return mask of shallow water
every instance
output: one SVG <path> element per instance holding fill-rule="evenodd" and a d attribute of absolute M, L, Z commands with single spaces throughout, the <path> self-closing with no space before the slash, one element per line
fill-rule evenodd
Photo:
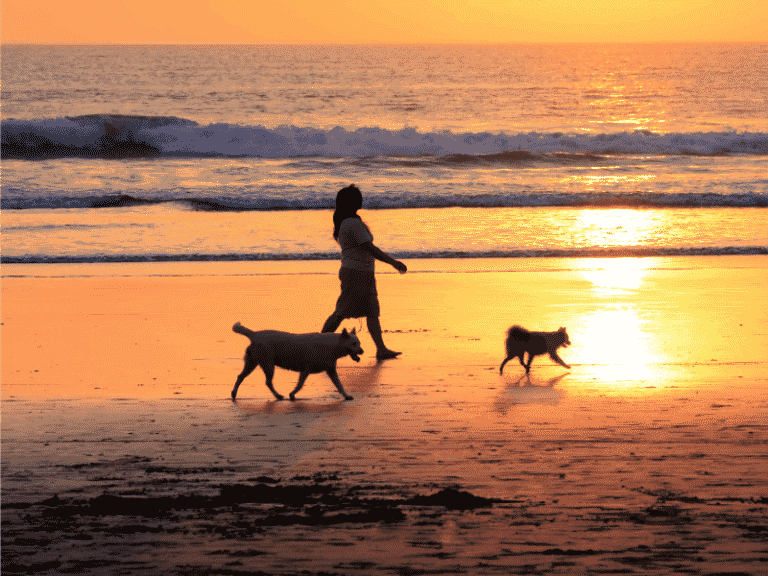
<path fill-rule="evenodd" d="M 376 244 L 398 258 L 561 257 L 759 254 L 768 254 L 768 230 L 765 225 L 767 209 L 761 208 L 656 209 L 601 208 L 587 209 L 566 207 L 543 210 L 536 208 L 449 208 L 361 211 L 362 216 L 374 233 Z M 179 204 L 162 204 L 147 207 L 5 211 L 3 215 L 3 262 L 75 262 L 177 260 L 255 260 L 338 259 L 340 251 L 330 235 L 330 212 L 313 210 L 268 212 L 206 212 L 190 210 Z"/>

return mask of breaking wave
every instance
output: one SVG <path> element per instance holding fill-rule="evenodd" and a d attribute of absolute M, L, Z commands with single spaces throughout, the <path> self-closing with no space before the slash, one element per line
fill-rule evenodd
<path fill-rule="evenodd" d="M 178 117 L 92 114 L 79 116 L 33 120 L 4 120 L 0 129 L 2 158 L 31 160 L 70 157 L 108 158 L 155 157 L 242 157 L 283 158 L 314 156 L 340 158 L 358 158 L 396 156 L 447 165 L 464 165 L 470 163 L 507 164 L 525 162 L 566 162 L 593 161 L 600 156 L 623 155 L 693 155 L 697 156 L 768 155 L 768 134 L 741 132 L 656 133 L 648 131 L 605 133 L 529 133 L 509 134 L 502 132 L 420 132 L 412 128 L 390 130 L 374 127 L 349 130 L 339 127 L 328 130 L 290 126 L 274 128 L 236 124 L 202 124 Z"/>
<path fill-rule="evenodd" d="M 391 252 L 392 256 L 399 259 L 441 259 L 522 258 L 603 258 L 632 257 L 705 256 L 740 255 L 768 255 L 768 247 L 763 246 L 687 247 L 633 247 L 604 247 L 561 249 L 525 249 L 478 251 L 411 251 Z M 16 256 L 2 256 L 0 261 L 4 264 L 55 263 L 175 262 L 255 261 L 338 260 L 338 252 L 329 252 L 297 253 L 249 253 L 213 254 L 146 254 L 67 256 L 32 255 Z"/>
<path fill-rule="evenodd" d="M 644 192 L 613 193 L 607 192 L 574 192 L 570 193 L 544 192 L 521 194 L 501 192 L 492 194 L 366 194 L 365 209 L 454 208 L 572 207 L 577 208 L 768 208 L 768 194 L 752 193 L 717 194 L 713 193 L 666 193 Z M 210 212 L 299 210 L 333 210 L 335 201 L 332 195 L 312 191 L 294 192 L 290 196 L 266 190 L 260 195 L 194 198 L 168 196 L 160 197 L 142 197 L 124 194 L 97 196 L 46 195 L 28 196 L 14 189 L 4 189 L 0 203 L 1 209 L 83 209 L 144 207 L 164 204 L 176 209 Z"/>

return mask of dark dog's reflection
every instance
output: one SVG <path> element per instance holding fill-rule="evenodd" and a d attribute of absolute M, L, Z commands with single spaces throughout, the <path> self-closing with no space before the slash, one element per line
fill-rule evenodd
<path fill-rule="evenodd" d="M 521 404 L 547 404 L 554 405 L 558 404 L 564 395 L 564 391 L 553 388 L 557 383 L 569 374 L 562 374 L 550 379 L 543 385 L 536 385 L 532 383 L 530 374 L 526 373 L 515 381 L 509 381 L 493 401 L 493 410 L 502 415 L 506 415 L 513 406 Z"/>

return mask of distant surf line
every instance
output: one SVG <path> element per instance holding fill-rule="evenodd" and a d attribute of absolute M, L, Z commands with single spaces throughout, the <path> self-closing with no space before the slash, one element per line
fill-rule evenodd
<path fill-rule="evenodd" d="M 695 156 L 768 155 L 768 134 L 760 132 L 721 132 L 661 133 L 644 130 L 604 133 L 531 132 L 523 133 L 507 133 L 503 131 L 463 132 L 444 131 L 422 132 L 413 127 L 394 130 L 372 126 L 352 130 L 340 127 L 329 129 L 294 126 L 267 127 L 227 123 L 201 125 L 195 121 L 172 116 L 147 116 L 112 114 L 91 114 L 78 116 L 25 120 L 7 119 L 1 125 L 2 143 L 0 153 L 3 159 L 37 160 L 74 157 L 116 159 L 142 157 L 216 158 L 245 157 L 268 158 L 325 157 L 334 158 L 402 157 L 446 165 L 473 163 L 567 162 L 594 161 L 601 156 L 626 155 Z"/>
<path fill-rule="evenodd" d="M 393 251 L 392 255 L 399 259 L 504 259 L 559 258 L 597 258 L 695 256 L 748 255 L 768 255 L 768 246 L 680 247 L 630 247 L 575 248 L 571 249 L 527 249 L 468 251 Z M 336 252 L 313 252 L 309 253 L 237 253 L 215 254 L 144 254 L 72 255 L 65 256 L 47 255 L 1 256 L 1 264 L 15 264 L 76 263 L 80 264 L 97 263 L 118 263 L 248 261 L 306 261 L 337 260 L 340 255 Z"/>
<path fill-rule="evenodd" d="M 385 194 L 372 195 L 366 199 L 365 209 L 376 210 L 447 208 L 554 208 L 560 207 L 583 208 L 768 208 L 768 194 L 752 193 L 718 194 L 714 193 L 612 192 L 582 192 L 560 193 L 552 192 L 512 193 L 499 192 L 495 194 L 409 194 L 389 197 Z M 166 196 L 156 197 L 124 194 L 88 195 L 81 196 L 42 194 L 26 194 L 20 189 L 5 189 L 0 200 L 0 208 L 7 210 L 44 209 L 98 209 L 137 208 L 158 205 L 176 206 L 180 209 L 207 212 L 249 212 L 311 210 L 332 210 L 334 206 L 332 195 L 309 192 L 289 198 L 266 194 L 254 197 L 201 197 L 197 198 Z"/>

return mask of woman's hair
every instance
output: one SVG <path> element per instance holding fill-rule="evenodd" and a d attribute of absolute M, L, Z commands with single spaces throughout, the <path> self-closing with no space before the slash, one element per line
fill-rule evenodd
<path fill-rule="evenodd" d="M 357 215 L 357 211 L 362 207 L 362 192 L 354 185 L 350 185 L 338 191 L 336 198 L 336 207 L 333 216 L 334 229 L 333 234 L 334 239 L 338 242 L 339 229 L 343 220 L 347 218 L 361 218 Z"/>

